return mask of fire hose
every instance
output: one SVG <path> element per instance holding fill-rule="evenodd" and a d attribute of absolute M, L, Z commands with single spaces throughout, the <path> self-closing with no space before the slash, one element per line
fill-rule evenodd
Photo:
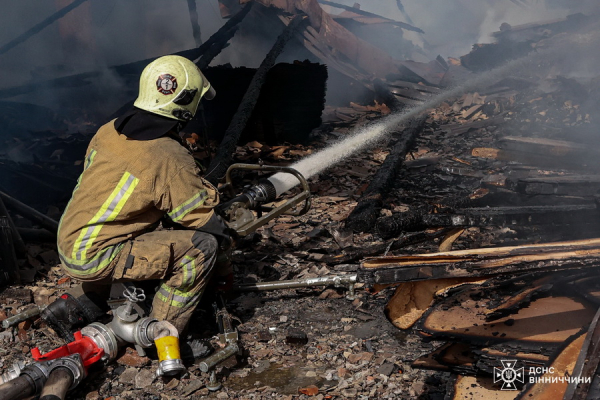
<path fill-rule="evenodd" d="M 28 375 L 23 375 L 1 385 L 0 386 L 0 398 L 4 399 L 19 400 L 34 395 L 35 391 L 35 384 L 32 380 Z"/>
<path fill-rule="evenodd" d="M 67 392 L 74 382 L 74 377 L 70 369 L 63 367 L 58 367 L 51 372 L 41 393 L 40 400 L 64 400 Z"/>
<path fill-rule="evenodd" d="M 0 398 L 8 400 L 18 400 L 38 394 L 40 394 L 40 400 L 62 400 L 65 398 L 67 391 L 76 387 L 86 375 L 86 370 L 80 354 L 75 353 L 69 356 L 63 357 L 48 361 L 41 361 L 29 365 L 22 370 L 17 377 L 1 385 L 0 386 Z"/>

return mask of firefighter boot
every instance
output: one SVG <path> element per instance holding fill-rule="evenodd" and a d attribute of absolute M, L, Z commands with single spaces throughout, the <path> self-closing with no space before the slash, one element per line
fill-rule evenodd
<path fill-rule="evenodd" d="M 94 293 L 84 294 L 77 297 L 67 293 L 65 293 L 41 312 L 41 318 L 63 338 L 69 342 L 74 340 L 73 332 L 99 319 L 107 310 L 108 306 L 102 307 L 102 302 L 93 298 L 97 297 Z"/>

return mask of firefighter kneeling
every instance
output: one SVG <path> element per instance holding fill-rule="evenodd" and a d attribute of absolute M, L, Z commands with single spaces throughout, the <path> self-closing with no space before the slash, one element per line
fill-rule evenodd
<path fill-rule="evenodd" d="M 204 179 L 190 152 L 182 144 L 179 133 L 195 115 L 201 98 L 213 99 L 215 91 L 199 69 L 190 60 L 177 56 L 164 56 L 149 64 L 141 74 L 139 95 L 132 110 L 101 127 L 90 142 L 85 159 L 84 169 L 61 220 L 58 235 L 58 247 L 63 268 L 67 274 L 83 283 L 43 311 L 42 317 L 64 337 L 71 337 L 74 330 L 90 323 L 106 312 L 106 301 L 111 283 L 152 280 L 160 281 L 152 303 L 151 318 L 172 323 L 180 333 L 185 329 L 213 273 L 218 252 L 230 244 L 229 229 L 213 209 L 219 202 L 218 191 Z M 156 230 L 163 218 L 176 226 L 177 230 Z M 218 275 L 230 275 L 230 270 L 223 270 Z"/>

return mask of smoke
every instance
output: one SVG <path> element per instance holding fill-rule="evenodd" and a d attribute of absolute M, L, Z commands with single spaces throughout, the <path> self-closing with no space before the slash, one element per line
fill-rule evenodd
<path fill-rule="evenodd" d="M 314 176 L 350 156 L 376 143 L 398 129 L 402 125 L 429 110 L 435 108 L 448 99 L 454 99 L 467 92 L 480 89 L 488 86 L 492 83 L 509 76 L 530 75 L 532 71 L 540 72 L 549 70 L 561 60 L 567 57 L 574 65 L 587 58 L 590 51 L 597 48 L 600 38 L 597 33 L 589 35 L 574 35 L 569 40 L 553 42 L 553 47 L 541 50 L 507 63 L 494 69 L 475 76 L 458 86 L 447 90 L 432 98 L 423 104 L 402 112 L 390 115 L 376 122 L 354 129 L 348 137 L 321 150 L 295 163 L 291 166 L 296 169 L 306 178 Z M 298 181 L 290 174 L 278 173 L 268 179 L 276 187 L 277 196 L 298 185 Z"/>
<path fill-rule="evenodd" d="M 404 37 L 409 39 L 429 52 L 429 56 L 457 57 L 469 52 L 474 43 L 488 43 L 492 41 L 490 34 L 499 30 L 501 24 L 519 25 L 564 17 L 575 12 L 590 11 L 595 8 L 591 2 L 584 1 L 550 0 L 494 0 L 400 0 L 407 14 L 402 13 L 395 0 L 371 0 L 367 1 L 339 0 L 341 4 L 352 6 L 358 2 L 362 10 L 371 12 L 407 23 L 409 18 L 414 25 L 424 30 L 424 35 L 411 32 L 404 32 Z M 344 10 L 327 7 L 331 13 L 338 14 Z"/>
<path fill-rule="evenodd" d="M 196 48 L 187 0 L 165 0 L 157 1 L 135 0 L 88 0 L 58 20 L 54 22 L 4 54 L 0 55 L 0 72 L 4 78 L 0 83 L 0 89 L 12 88 L 93 71 L 101 73 L 85 81 L 74 79 L 48 89 L 42 87 L 34 92 L 12 97 L 5 100 L 45 107 L 44 114 L 54 112 L 57 120 L 64 120 L 72 132 L 94 130 L 94 125 L 101 124 L 118 109 L 135 98 L 138 90 L 138 71 L 129 76 L 117 74 L 107 68 L 189 49 Z M 4 13 L 0 13 L 0 46 L 9 42 L 71 3 L 73 0 L 31 0 L 24 2 L 4 2 Z M 227 21 L 220 17 L 217 0 L 196 0 L 202 36 L 205 41 Z M 30 123 L 27 130 L 38 131 L 52 128 L 51 123 L 36 125 Z M 40 120 L 36 115 L 28 118 L 31 122 Z M 39 114 L 44 108 L 31 108 Z M 8 113 L 9 108 L 5 107 L 1 111 Z M 10 135 L 1 131 L 0 135 Z"/>
<path fill-rule="evenodd" d="M 89 0 L 62 18 L 0 57 L 0 70 L 4 78 L 0 84 L 0 88 L 9 88 L 21 85 L 127 63 L 196 47 L 186 0 L 164 0 L 158 1 L 136 0 Z M 421 57 L 417 61 L 428 61 L 438 55 L 457 57 L 469 52 L 473 43 L 490 41 L 489 33 L 499 30 L 501 23 L 515 25 L 561 17 L 580 11 L 600 11 L 597 0 L 443 0 L 400 0 L 405 12 L 401 11 L 396 0 L 370 0 L 362 2 L 362 9 L 402 21 L 410 21 L 424 30 L 425 34 L 403 31 L 401 36 L 426 50 L 421 54 L 413 50 L 412 57 Z M 47 90 L 9 99 L 47 106 L 58 112 L 64 112 L 67 104 L 79 101 L 77 96 L 94 99 L 89 103 L 98 115 L 108 115 L 126 101 L 137 89 L 137 77 L 124 77 L 106 73 L 86 87 L 77 86 L 82 82 L 73 82 L 74 89 L 59 88 L 52 91 Z M 273 23 L 275 16 L 267 13 L 251 13 L 246 19 L 231 44 L 212 62 L 212 66 L 229 62 L 235 66 L 258 67 L 284 26 Z M 0 13 L 0 36 L 2 44 L 8 42 L 66 5 L 73 0 L 30 0 L 25 2 L 4 2 L 4 13 Z M 328 84 L 328 102 L 339 97 L 338 103 L 370 95 L 362 92 L 363 86 L 355 83 L 330 68 L 330 80 Z M 202 37 L 205 41 L 227 21 L 220 17 L 218 0 L 196 0 Z M 291 41 L 278 62 L 291 62 L 297 59 L 319 61 L 298 43 Z M 389 51 L 400 45 L 388 30 L 379 41 L 389 44 L 382 47 Z M 576 74 L 592 76 L 595 65 L 588 63 L 581 66 Z M 402 46 L 393 56 L 399 58 L 408 57 L 410 47 Z M 343 4 L 352 6 L 356 0 L 337 0 Z M 322 6 L 335 15 L 343 10 Z M 371 42 L 377 42 L 377 38 L 369 34 Z"/>
<path fill-rule="evenodd" d="M 0 70 L 5 78 L 0 84 L 0 88 L 11 87 L 37 80 L 43 80 L 130 62 L 171 53 L 196 47 L 186 0 L 164 0 L 158 1 L 136 0 L 121 1 L 117 0 L 89 0 L 62 18 L 0 57 Z M 23 2 L 4 2 L 4 12 L 0 14 L 0 41 L 5 44 L 66 5 L 73 0 L 30 0 Z M 224 24 L 225 20 L 220 17 L 217 0 L 197 0 L 198 15 L 203 38 L 206 39 Z"/>

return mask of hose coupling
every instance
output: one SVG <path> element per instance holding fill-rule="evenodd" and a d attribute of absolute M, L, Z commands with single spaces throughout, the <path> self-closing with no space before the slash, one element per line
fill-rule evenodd
<path fill-rule="evenodd" d="M 57 359 L 53 361 L 49 367 L 48 372 L 48 376 L 54 370 L 58 368 L 66 368 L 72 373 L 73 377 L 73 382 L 68 390 L 71 390 L 78 386 L 81 382 L 86 376 L 86 373 L 84 368 L 82 359 L 80 354 L 76 353 L 69 356 L 62 357 Z"/>
<path fill-rule="evenodd" d="M 153 330 L 154 324 L 158 322 L 156 318 L 146 317 L 139 320 L 135 325 L 133 333 L 134 344 L 136 344 L 144 348 L 152 347 L 153 343 L 154 334 Z"/>
<path fill-rule="evenodd" d="M 159 359 L 159 366 L 157 370 L 157 376 L 169 376 L 178 374 L 186 370 L 180 355 L 179 338 L 175 336 L 166 336 L 155 339 L 155 343 Z"/>
<path fill-rule="evenodd" d="M 49 376 L 51 366 L 54 361 L 46 361 L 44 362 L 39 362 L 31 364 L 27 366 L 22 370 L 21 375 L 27 375 L 33 382 L 35 387 L 35 391 L 34 393 L 38 394 L 42 392 L 43 387 Z"/>
<path fill-rule="evenodd" d="M 118 340 L 116 336 L 108 326 L 97 322 L 95 322 L 81 329 L 81 335 L 91 338 L 98 347 L 104 349 L 104 356 L 101 358 L 105 361 L 111 361 L 116 359 L 119 347 L 118 344 Z"/>
<path fill-rule="evenodd" d="M 22 371 L 25 367 L 26 366 L 25 362 L 21 361 L 17 361 L 4 374 L 0 375 L 0 385 L 15 379 L 20 376 Z"/>
<path fill-rule="evenodd" d="M 174 359 L 172 360 L 165 360 L 160 362 L 156 373 L 158 377 L 163 376 L 171 376 L 176 375 L 185 371 L 186 369 L 181 359 Z"/>

